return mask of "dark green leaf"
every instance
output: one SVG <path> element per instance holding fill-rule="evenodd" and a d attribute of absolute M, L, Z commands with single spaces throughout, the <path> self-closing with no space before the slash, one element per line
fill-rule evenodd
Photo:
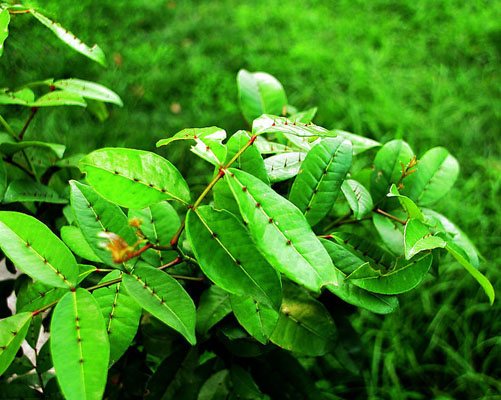
<path fill-rule="evenodd" d="M 0 141 L 0 152 L 8 156 L 12 155 L 27 148 L 34 147 L 50 150 L 53 153 L 59 158 L 62 158 L 66 149 L 64 145 L 53 143 L 44 142 L 38 141 L 28 141 L 16 142 L 11 136 L 7 135 L 3 136 L 3 134 Z"/>
<path fill-rule="evenodd" d="M 239 295 L 249 295 L 258 300 L 276 308 L 280 307 L 281 297 L 281 286 L 280 279 L 277 273 L 268 263 L 255 246 L 247 230 L 232 214 L 226 211 L 217 211 L 208 206 L 204 206 L 194 210 L 190 210 L 187 217 L 186 226 L 187 237 L 203 272 L 218 286 L 231 293 Z"/>
<path fill-rule="evenodd" d="M 289 199 L 294 204 L 303 212 L 310 225 L 314 226 L 327 215 L 332 208 L 340 190 L 342 182 L 351 166 L 352 156 L 352 147 L 350 142 L 341 138 L 327 138 L 314 146 L 308 153 L 302 164 L 298 175 L 295 180 L 290 193 Z"/>
<path fill-rule="evenodd" d="M 226 368 L 214 374 L 208 378 L 202 386 L 198 395 L 197 400 L 227 400 L 229 393 L 229 372 Z"/>
<path fill-rule="evenodd" d="M 245 370 L 241 367 L 235 364 L 232 367 L 230 371 L 231 380 L 233 385 L 234 391 L 238 399 L 253 400 L 261 400 L 268 399 L 268 397 L 264 395 L 254 381 L 250 373 Z"/>
<path fill-rule="evenodd" d="M 231 312 L 230 297 L 229 293 L 215 285 L 211 285 L 202 295 L 197 309 L 196 328 L 197 331 L 200 335 L 205 336 L 211 328 Z"/>
<path fill-rule="evenodd" d="M 0 202 L 3 200 L 4 196 L 7 186 L 7 174 L 4 161 L 0 157 Z"/>
<path fill-rule="evenodd" d="M 17 268 L 33 278 L 51 286 L 66 288 L 75 286 L 77 280 L 78 270 L 75 258 L 70 251 L 59 238 L 51 232 L 49 228 L 35 218 L 22 213 L 4 211 L 0 213 L 0 246 L 7 257 L 11 259 Z"/>
<path fill-rule="evenodd" d="M 252 237 L 260 250 L 267 260 L 274 268 L 283 273 L 292 280 L 314 291 L 319 291 L 322 286 L 330 283 L 334 284 L 338 281 L 333 271 L 331 259 L 315 235 L 302 213 L 291 203 L 279 195 L 257 178 L 245 172 L 234 169 L 230 169 L 224 176 L 234 194 L 245 222 L 247 223 Z"/>
<path fill-rule="evenodd" d="M 101 399 L 106 385 L 110 348 L 104 320 L 98 304 L 89 292 L 80 288 L 75 291 L 68 292 L 59 302 L 55 308 L 52 318 L 50 330 L 51 332 L 50 347 L 57 379 L 65 398 L 69 400 Z"/>
<path fill-rule="evenodd" d="M 7 204 L 15 202 L 41 202 L 59 204 L 64 204 L 69 203 L 67 199 L 60 197 L 58 193 L 53 189 L 47 186 L 37 182 L 23 179 L 24 180 L 15 180 L 10 183 L 5 193 L 3 203 Z"/>
<path fill-rule="evenodd" d="M 80 169 L 87 174 L 87 180 L 93 188 L 105 198 L 121 206 L 129 208 L 144 208 L 163 200 L 174 199 L 186 204 L 190 202 L 190 191 L 185 181 L 179 172 L 169 161 L 154 153 L 139 150 L 120 148 L 103 148 L 90 153 L 80 161 Z"/>
<path fill-rule="evenodd" d="M 0 320 L 0 377 L 12 362 L 26 335 L 33 315 L 29 312 L 23 312 L 4 319 Z"/>

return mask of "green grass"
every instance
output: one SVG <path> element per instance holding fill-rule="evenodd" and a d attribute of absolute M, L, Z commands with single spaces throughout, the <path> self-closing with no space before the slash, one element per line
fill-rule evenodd
<path fill-rule="evenodd" d="M 108 55 L 109 68 L 104 69 L 71 52 L 27 16 L 15 17 L 0 68 L 0 86 L 12 86 L 49 77 L 77 77 L 98 81 L 118 91 L 125 103 L 124 109 L 110 108 L 110 118 L 101 124 L 83 109 L 48 110 L 38 117 L 26 136 L 51 138 L 68 144 L 70 152 L 86 151 L 104 145 L 153 148 L 155 141 L 186 127 L 218 125 L 232 132 L 245 126 L 236 103 L 236 72 L 241 68 L 266 71 L 276 76 L 285 85 L 290 103 L 302 108 L 318 105 L 317 123 L 330 128 L 341 128 L 381 140 L 399 137 L 409 142 L 419 154 L 432 146 L 445 145 L 459 160 L 463 170 L 455 188 L 441 203 L 438 209 L 459 224 L 476 243 L 487 260 L 482 266 L 500 294 L 501 236 L 499 207 L 501 166 L 500 117 L 501 103 L 500 76 L 501 8 L 497 1 L 384 1 L 275 0 L 246 2 L 234 0 L 208 1 L 83 1 L 57 0 L 44 5 L 49 13 L 88 43 L 98 42 Z M 371 355 L 370 368 L 362 375 L 369 394 L 375 398 L 477 398 L 500 391 L 499 342 L 500 301 L 490 308 L 476 283 L 453 263 L 442 272 L 443 276 L 402 299 L 401 311 L 383 319 L 363 313 L 351 317 Z M 7 114 L 19 128 L 28 114 L 18 110 Z M 173 161 L 184 159 L 184 155 L 172 150 L 166 153 Z M 181 105 L 181 113 L 172 112 L 173 104 Z"/>

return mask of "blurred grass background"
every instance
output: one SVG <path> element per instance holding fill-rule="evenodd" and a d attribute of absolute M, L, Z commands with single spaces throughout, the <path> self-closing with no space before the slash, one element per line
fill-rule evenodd
<path fill-rule="evenodd" d="M 377 0 L 373 1 L 341 0 L 196 1 L 130 0 L 124 3 L 110 0 L 60 0 L 37 4 L 87 43 L 98 43 L 107 53 L 109 65 L 105 70 L 71 51 L 28 16 L 14 16 L 11 31 L 0 65 L 0 86 L 14 87 L 37 79 L 78 77 L 103 83 L 120 94 L 125 104 L 124 108 L 109 107 L 110 117 L 102 124 L 84 109 L 46 110 L 38 115 L 27 136 L 59 141 L 69 145 L 69 153 L 83 152 L 106 145 L 153 149 L 155 141 L 186 127 L 218 125 L 232 132 L 245 126 L 236 101 L 236 74 L 240 68 L 270 72 L 282 82 L 292 104 L 300 108 L 319 106 L 316 123 L 331 128 L 340 128 L 384 141 L 397 137 L 407 140 L 419 155 L 431 146 L 444 145 L 458 158 L 463 170 L 454 190 L 440 204 L 437 209 L 458 223 L 477 245 L 485 257 L 484 268 L 500 296 L 501 233 L 500 192 L 501 179 L 500 138 L 501 89 L 499 72 L 501 47 L 501 2 L 493 1 Z M 372 398 L 494 398 L 501 390 L 501 316 L 499 300 L 490 308 L 477 283 L 455 264 L 446 265 L 439 280 L 430 279 L 422 288 L 402 298 L 400 312 L 383 319 L 363 312 L 352 318 L 372 356 L 369 369 L 359 378 Z M 4 114 L 19 128 L 28 115 L 25 109 Z M 351 390 L 339 371 L 337 390 Z M 170 151 L 169 158 L 181 159 L 184 155 Z"/>

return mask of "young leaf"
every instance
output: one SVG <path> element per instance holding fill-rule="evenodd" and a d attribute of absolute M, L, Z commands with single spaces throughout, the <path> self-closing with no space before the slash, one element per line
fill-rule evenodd
<path fill-rule="evenodd" d="M 231 308 L 238 321 L 245 330 L 258 341 L 263 344 L 267 343 L 277 324 L 279 317 L 279 312 L 273 308 L 263 303 L 257 301 L 250 296 L 242 296 L 230 295 L 231 304 Z"/>
<path fill-rule="evenodd" d="M 87 180 L 94 189 L 106 199 L 124 207 L 141 209 L 166 199 L 174 199 L 186 204 L 190 202 L 190 191 L 184 179 L 179 172 L 169 161 L 154 153 L 139 150 L 120 148 L 103 148 L 90 153 L 80 161 L 80 169 L 86 173 Z"/>
<path fill-rule="evenodd" d="M 321 241 L 331 257 L 335 266 L 335 270 L 339 276 L 339 286 L 329 285 L 327 287 L 330 291 L 344 301 L 355 306 L 366 309 L 372 312 L 380 314 L 388 314 L 394 312 L 398 307 L 399 303 L 397 297 L 393 296 L 387 296 L 366 291 L 346 281 L 346 274 L 343 270 L 353 270 L 353 267 L 360 265 L 363 261 L 354 257 L 347 249 L 337 243 L 323 239 Z"/>
<path fill-rule="evenodd" d="M 37 281 L 36 283 L 30 280 L 22 285 L 17 293 L 16 306 L 16 310 L 19 312 L 24 312 L 28 311 L 32 312 L 37 310 L 60 299 L 67 291 L 67 290 L 60 288 L 49 286 Z"/>
<path fill-rule="evenodd" d="M 9 34 L 8 25 L 9 27 L 10 18 L 10 14 L 8 9 L 4 9 L 0 11 L 0 58 L 3 54 L 4 43 L 7 38 Z"/>
<path fill-rule="evenodd" d="M 455 242 L 449 241 L 445 248 L 466 270 L 470 273 L 481 286 L 489 299 L 491 306 L 494 302 L 495 298 L 495 292 L 493 287 L 489 280 L 477 269 L 470 263 L 464 253 L 461 249 Z"/>
<path fill-rule="evenodd" d="M 420 208 L 408 197 L 400 194 L 395 184 L 392 184 L 390 191 L 387 195 L 389 197 L 395 197 L 399 199 L 400 204 L 407 214 L 409 218 L 417 219 L 418 220 L 424 222 L 424 216 Z"/>
<path fill-rule="evenodd" d="M 249 295 L 260 301 L 277 308 L 281 305 L 281 283 L 278 274 L 258 251 L 245 227 L 230 213 L 226 211 L 217 211 L 208 206 L 204 206 L 188 212 L 186 223 L 186 231 L 189 242 L 204 274 L 217 285 L 230 293 L 240 295 Z"/>
<path fill-rule="evenodd" d="M 238 73 L 237 78 L 237 82 L 240 105 L 241 110 L 245 118 L 249 123 L 263 114 L 282 114 L 287 104 L 287 98 L 284 89 L 279 81 L 275 77 L 263 72 L 258 72 L 252 73 L 242 69 Z"/>
<path fill-rule="evenodd" d="M 30 14 L 49 29 L 62 41 L 70 47 L 92 60 L 106 67 L 106 61 L 105 56 L 101 48 L 96 44 L 90 47 L 78 39 L 75 35 L 68 31 L 59 24 L 51 20 L 37 11 L 32 9 L 31 8 Z"/>
<path fill-rule="evenodd" d="M 59 238 L 51 232 L 49 228 L 35 218 L 18 212 L 0 211 L 0 246 L 7 257 L 12 260 L 16 267 L 36 280 L 51 286 L 66 288 L 75 286 L 77 280 L 78 270 L 74 256 Z"/>
<path fill-rule="evenodd" d="M 268 178 L 273 183 L 283 181 L 292 178 L 298 174 L 302 163 L 306 156 L 306 153 L 302 152 L 291 152 L 287 153 L 283 153 L 272 156 L 265 159 L 264 162 Z"/>
<path fill-rule="evenodd" d="M 23 179 L 24 180 L 15 180 L 10 183 L 4 195 L 3 203 L 7 204 L 15 202 L 41 202 L 57 204 L 64 204 L 69 203 L 67 199 L 60 197 L 56 191 L 49 187 L 37 182 Z"/>
<path fill-rule="evenodd" d="M 52 318 L 50 329 L 51 335 L 50 348 L 57 379 L 65 398 L 69 400 L 82 400 L 101 399 L 104 391 L 107 379 L 107 373 L 110 351 L 110 346 L 103 317 L 98 304 L 89 292 L 80 288 L 75 291 L 68 292 L 59 302 L 55 308 Z"/>
<path fill-rule="evenodd" d="M 142 310 L 136 302 L 126 291 L 122 282 L 95 290 L 92 294 L 96 300 L 100 307 L 104 318 L 110 344 L 110 365 L 114 364 L 123 354 L 127 350 L 134 338 L 138 328 Z M 108 273 L 99 283 L 101 284 L 122 277 L 123 273 L 119 270 Z"/>
<path fill-rule="evenodd" d="M 117 267 L 112 258 L 111 252 L 103 246 L 104 239 L 98 235 L 104 232 L 111 232 L 117 235 L 123 239 L 130 245 L 134 244 L 137 238 L 133 230 L 129 225 L 126 216 L 118 206 L 107 201 L 100 196 L 90 187 L 75 181 L 70 181 L 71 191 L 70 195 L 71 203 L 74 212 L 75 218 L 84 237 L 95 254 L 105 263 L 113 267 Z"/>
<path fill-rule="evenodd" d="M 49 81 L 50 84 L 59 89 L 63 90 L 68 93 L 73 93 L 85 98 L 116 104 L 121 107 L 123 106 L 123 102 L 117 94 L 111 90 L 101 85 L 94 82 L 73 78 L 54 81 Z"/>
<path fill-rule="evenodd" d="M 317 356 L 324 355 L 332 344 L 336 330 L 333 320 L 323 304 L 313 298 L 303 289 L 290 284 L 284 286 L 284 297 L 277 325 L 270 339 L 275 344 L 287 350 L 310 356 Z"/>
<path fill-rule="evenodd" d="M 314 146 L 308 153 L 294 182 L 288 199 L 299 208 L 304 214 L 308 222 L 311 226 L 315 225 L 327 215 L 332 208 L 337 197 L 342 183 L 347 173 L 351 166 L 352 156 L 352 147 L 350 142 L 346 140 L 338 138 L 327 138 Z"/>
<path fill-rule="evenodd" d="M 446 246 L 446 242 L 441 238 L 437 236 L 433 236 L 429 229 L 423 223 L 416 219 L 410 219 L 405 226 L 404 234 L 405 242 L 404 250 L 406 259 L 409 260 L 415 255 L 422 251 L 430 250 L 436 248 L 443 248 Z"/>
<path fill-rule="evenodd" d="M 372 198 L 368 190 L 360 183 L 352 179 L 348 179 L 343 182 L 341 186 L 341 189 L 350 207 L 353 212 L 355 219 L 360 220 L 361 219 L 371 212 L 374 206 L 372 200 Z"/>
<path fill-rule="evenodd" d="M 459 165 L 456 159 L 443 147 L 436 147 L 427 151 L 418 162 L 415 173 L 411 174 L 405 181 L 405 188 L 404 193 L 419 204 L 426 206 L 431 205 L 440 199 L 451 189 L 455 182 L 459 173 Z"/>
<path fill-rule="evenodd" d="M 191 151 L 212 164 L 216 166 L 221 166 L 225 160 L 227 151 L 226 147 L 221 143 L 226 137 L 226 131 L 218 127 L 212 126 L 214 127 L 200 128 L 187 128 L 166 139 L 159 140 L 156 145 L 158 147 L 165 146 L 172 142 L 180 140 L 194 140 L 196 144 L 191 147 Z"/>
<path fill-rule="evenodd" d="M 400 256 L 404 254 L 404 238 L 403 225 L 398 222 L 377 213 L 373 213 L 372 216 L 373 223 L 381 238 L 384 243 L 389 250 L 396 255 Z M 393 210 L 392 214 L 401 219 L 405 219 L 407 216 L 402 209 L 399 214 L 397 210 Z"/>
<path fill-rule="evenodd" d="M 192 346 L 196 343 L 195 330 L 195 321 L 196 313 L 195 306 L 191 298 L 177 281 L 164 272 L 143 264 L 139 264 L 131 274 L 124 275 L 123 282 L 128 293 L 137 303 L 147 311 L 170 327 L 182 334 Z"/>
<path fill-rule="evenodd" d="M 402 175 L 402 165 L 406 166 L 414 156 L 413 151 L 407 143 L 401 140 L 392 140 L 384 145 L 377 153 L 374 162 L 374 169 L 371 178 L 371 186 L 370 190 L 375 204 L 383 200 L 387 194 L 392 183 L 397 183 Z"/>
<path fill-rule="evenodd" d="M 0 321 L 0 377 L 13 361 L 28 331 L 32 317 L 32 313 L 28 312 L 23 312 L 1 320 Z"/>
<path fill-rule="evenodd" d="M 33 102 L 28 105 L 31 107 L 43 107 L 64 106 L 68 105 L 73 106 L 77 106 L 86 107 L 87 105 L 83 97 L 75 93 L 59 90 L 50 92 L 42 96 Z"/>
<path fill-rule="evenodd" d="M 202 293 L 197 310 L 196 326 L 196 330 L 201 336 L 205 336 L 209 330 L 231 312 L 230 299 L 229 293 L 215 285 L 211 285 L 207 290 Z"/>
<path fill-rule="evenodd" d="M 260 180 L 245 172 L 230 168 L 224 176 L 227 181 L 238 203 L 242 216 L 247 223 L 251 234 L 257 246 L 270 264 L 276 269 L 284 274 L 290 279 L 314 291 L 318 292 L 322 286 L 330 283 L 337 284 L 337 280 L 333 271 L 331 259 L 311 229 L 302 213 L 291 203 L 275 192 Z"/>
<path fill-rule="evenodd" d="M 61 238 L 70 249 L 74 253 L 80 257 L 90 261 L 99 263 L 103 261 L 98 257 L 94 251 L 88 243 L 79 227 L 73 226 L 63 226 L 61 229 Z"/>
<path fill-rule="evenodd" d="M 382 146 L 379 142 L 368 138 L 344 131 L 339 130 L 335 130 L 334 133 L 340 137 L 348 140 L 352 143 L 353 155 L 357 155 L 373 148 Z"/>

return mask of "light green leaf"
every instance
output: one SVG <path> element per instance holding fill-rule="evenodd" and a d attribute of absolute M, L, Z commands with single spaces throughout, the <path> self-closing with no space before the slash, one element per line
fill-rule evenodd
<path fill-rule="evenodd" d="M 372 312 L 380 314 L 386 314 L 394 312 L 398 307 L 399 303 L 397 297 L 393 296 L 389 296 L 368 292 L 358 287 L 345 280 L 347 275 L 342 270 L 352 270 L 361 264 L 362 260 L 358 259 L 348 250 L 337 243 L 322 239 L 321 241 L 331 257 L 335 266 L 336 273 L 339 275 L 339 285 L 330 285 L 327 287 L 331 292 L 346 302 L 355 306 L 366 309 Z"/>
<path fill-rule="evenodd" d="M 263 72 L 258 72 L 252 73 L 242 69 L 237 76 L 237 82 L 240 106 L 242 112 L 245 118 L 249 123 L 263 114 L 282 114 L 287 104 L 287 98 L 283 87 L 279 81 L 273 76 Z"/>
<path fill-rule="evenodd" d="M 406 223 L 404 232 L 405 244 L 404 250 L 407 261 L 420 252 L 437 248 L 443 248 L 446 246 L 446 242 L 441 238 L 437 236 L 433 236 L 429 229 L 423 223 L 416 219 L 411 219 Z"/>
<path fill-rule="evenodd" d="M 68 292 L 59 302 L 55 308 L 51 322 L 50 330 L 51 334 L 50 349 L 58 383 L 66 399 L 71 400 L 100 400 L 103 395 L 107 379 L 107 374 L 110 351 L 110 346 L 103 317 L 97 301 L 85 290 L 80 288 L 75 291 Z"/>
<path fill-rule="evenodd" d="M 357 155 L 371 149 L 382 146 L 380 145 L 382 144 L 378 142 L 369 138 L 368 138 L 341 130 L 336 130 L 333 132 L 340 137 L 348 140 L 352 143 L 353 155 Z"/>
<path fill-rule="evenodd" d="M 12 155 L 27 148 L 33 147 L 50 150 L 53 153 L 59 158 L 62 158 L 66 149 L 64 145 L 54 143 L 50 143 L 38 141 L 28 141 L 16 142 L 12 137 L 8 135 L 4 136 L 2 135 L 1 139 L 0 148 L 0 152 L 8 156 Z"/>
<path fill-rule="evenodd" d="M 493 287 L 489 280 L 477 269 L 470 263 L 464 253 L 461 249 L 455 242 L 449 241 L 445 248 L 467 271 L 471 274 L 484 290 L 486 294 L 489 299 L 491 306 L 495 299 L 495 292 Z"/>
<path fill-rule="evenodd" d="M 155 153 L 139 150 L 120 148 L 103 148 L 90 153 L 80 161 L 80 169 L 86 173 L 87 180 L 94 189 L 106 199 L 124 207 L 141 209 L 166 199 L 174 199 L 186 204 L 190 202 L 190 191 L 184 179 L 176 168 L 168 161 Z"/>
<path fill-rule="evenodd" d="M 71 205 L 73 209 L 75 217 L 85 239 L 95 254 L 105 263 L 113 267 L 118 267 L 112 260 L 111 252 L 102 245 L 107 243 L 100 235 L 104 232 L 112 232 L 124 239 L 129 245 L 135 244 L 137 238 L 134 231 L 128 224 L 127 218 L 121 209 L 116 205 L 107 201 L 100 196 L 90 187 L 75 181 L 70 181 L 71 193 L 70 192 Z"/>
<path fill-rule="evenodd" d="M 305 123 L 303 124 L 311 123 L 313 119 L 317 113 L 318 110 L 316 106 L 311 108 L 303 111 L 293 113 L 289 118 L 297 123 L 298 122 Z M 290 111 L 290 104 L 288 107 L 288 111 Z"/>
<path fill-rule="evenodd" d="M 88 276 L 97 271 L 97 268 L 93 265 L 82 264 L 78 264 L 79 269 L 79 273 L 77 283 L 79 284 L 85 280 Z"/>
<path fill-rule="evenodd" d="M 67 292 L 67 290 L 46 285 L 38 281 L 34 282 L 30 280 L 22 285 L 17 293 L 16 306 L 17 312 L 25 312 L 29 311 L 32 312 L 41 309 L 41 308 L 58 300 Z"/>
<path fill-rule="evenodd" d="M 273 308 L 252 298 L 251 296 L 242 296 L 230 295 L 231 304 L 231 308 L 238 321 L 245 330 L 258 341 L 263 344 L 267 343 L 277 324 L 279 317 L 279 312 Z"/>
<path fill-rule="evenodd" d="M 417 171 L 405 179 L 405 186 L 404 193 L 418 204 L 425 206 L 432 205 L 448 193 L 454 184 L 459 174 L 459 165 L 456 159 L 443 147 L 436 147 L 427 151 L 418 162 L 416 169 Z"/>
<path fill-rule="evenodd" d="M 92 294 L 97 301 L 101 309 L 105 322 L 110 344 L 110 365 L 114 364 L 124 353 L 128 349 L 134 338 L 138 328 L 142 312 L 141 308 L 136 302 L 126 291 L 122 282 L 95 290 Z M 101 284 L 122 277 L 123 273 L 117 270 L 106 275 L 99 283 Z"/>
<path fill-rule="evenodd" d="M 270 339 L 276 345 L 290 351 L 310 356 L 320 356 L 326 354 L 333 343 L 336 330 L 334 323 L 329 313 L 322 303 L 316 300 L 312 297 L 303 289 L 293 285 L 284 285 L 284 297 L 280 312 L 278 323 Z"/>
<path fill-rule="evenodd" d="M 61 238 L 70 249 L 74 253 L 80 257 L 90 261 L 99 263 L 103 261 L 98 257 L 85 238 L 85 237 L 79 227 L 73 226 L 63 226 L 61 229 Z"/>
<path fill-rule="evenodd" d="M 372 198 L 368 190 L 360 183 L 352 179 L 348 179 L 343 182 L 341 189 L 350 207 L 353 212 L 355 219 L 360 220 L 371 212 L 374 206 L 372 200 Z"/>
<path fill-rule="evenodd" d="M 409 218 L 413 218 L 418 220 L 424 222 L 424 216 L 420 208 L 408 197 L 400 194 L 395 184 L 392 184 L 390 191 L 387 195 L 389 197 L 395 197 L 399 199 L 400 204 L 407 214 Z"/>
<path fill-rule="evenodd" d="M 31 107 L 42 107 L 63 106 L 68 105 L 86 107 L 87 105 L 83 97 L 75 93 L 58 90 L 50 92 L 40 97 L 36 100 L 28 105 Z"/>
<path fill-rule="evenodd" d="M 59 24 L 51 20 L 37 11 L 32 9 L 31 8 L 30 14 L 34 16 L 37 20 L 49 29 L 62 41 L 70 47 L 92 60 L 106 67 L 106 61 L 105 56 L 101 48 L 96 44 L 90 47 L 84 43 L 73 34 L 64 28 Z"/>
<path fill-rule="evenodd" d="M 49 83 L 59 89 L 63 90 L 67 93 L 73 93 L 82 97 L 115 104 L 121 107 L 123 103 L 119 96 L 116 93 L 104 86 L 94 82 L 72 78 L 70 79 L 58 80 L 53 82 L 49 81 Z"/>
<path fill-rule="evenodd" d="M 257 246 L 267 260 L 274 268 L 283 273 L 290 279 L 317 293 L 323 285 L 337 282 L 332 266 L 332 261 L 314 233 L 303 215 L 294 205 L 275 192 L 260 180 L 245 172 L 230 168 L 224 176 L 227 181 L 238 203 L 243 219 L 247 223 L 252 237 Z"/>
<path fill-rule="evenodd" d="M 478 267 L 479 263 L 479 252 L 467 235 L 452 222 L 443 215 L 435 211 L 428 209 L 423 209 L 427 224 L 435 231 L 441 231 L 446 232 L 452 241 L 457 245 L 464 250 L 473 266 Z"/>
<path fill-rule="evenodd" d="M 254 146 L 249 146 L 237 159 L 232 165 L 232 167 L 245 171 L 255 176 L 264 182 L 269 183 L 267 172 L 263 159 L 258 149 Z M 252 139 L 246 131 L 241 130 L 232 135 L 228 141 L 227 146 L 228 151 L 225 162 L 229 162 L 238 152 L 242 148 Z"/>
<path fill-rule="evenodd" d="M 35 218 L 18 212 L 0 211 L 0 246 L 7 257 L 12 260 L 16 267 L 33 278 L 51 286 L 67 288 L 75 286 L 77 280 L 78 270 L 75 258 L 70 251 L 58 237 L 51 232 L 49 228 Z"/>
<path fill-rule="evenodd" d="M 183 335 L 192 346 L 196 343 L 195 330 L 195 321 L 196 313 L 195 306 L 191 298 L 177 281 L 164 272 L 143 264 L 139 264 L 130 275 L 128 274 L 124 275 L 123 282 L 128 293 L 142 307 L 164 323 Z"/>
<path fill-rule="evenodd" d="M 280 307 L 281 297 L 281 286 L 280 279 L 277 273 L 268 263 L 255 246 L 248 232 L 236 217 L 226 211 L 217 211 L 208 206 L 204 206 L 188 212 L 186 223 L 186 231 L 189 242 L 204 274 L 217 285 L 230 293 L 240 295 L 249 295 L 258 300 L 276 308 Z"/>
<path fill-rule="evenodd" d="M 26 335 L 33 315 L 29 312 L 23 312 L 1 320 L 0 321 L 0 376 L 2 375 L 12 362 Z"/>
<path fill-rule="evenodd" d="M 404 240 L 403 225 L 378 213 L 373 213 L 372 215 L 373 223 L 381 238 L 384 243 L 389 250 L 396 255 L 400 256 L 404 254 Z M 407 216 L 403 210 L 395 210 L 391 213 L 398 218 L 405 219 Z"/>
<path fill-rule="evenodd" d="M 266 133 L 280 133 L 290 139 L 292 137 L 305 138 L 312 141 L 318 137 L 334 137 L 338 135 L 320 126 L 311 123 L 309 124 L 305 124 L 288 119 L 288 118 L 265 114 L 261 116 L 253 121 L 252 132 L 257 135 L 260 135 Z"/>
<path fill-rule="evenodd" d="M 304 214 L 309 224 L 313 227 L 326 216 L 332 208 L 340 190 L 343 181 L 351 166 L 352 156 L 352 147 L 350 142 L 341 138 L 327 138 L 314 146 L 308 153 L 302 164 L 299 172 L 294 182 L 288 199 L 299 208 Z"/>
<path fill-rule="evenodd" d="M 9 27 L 10 18 L 10 14 L 8 9 L 4 9 L 0 11 L 0 58 L 3 54 L 4 43 L 7 38 L 9 34 L 8 25 Z"/>
<path fill-rule="evenodd" d="M 33 91 L 28 88 L 24 88 L 13 92 L 6 88 L 2 88 L 4 89 L 0 89 L 0 105 L 16 105 L 29 106 L 34 100 L 35 96 Z"/>
<path fill-rule="evenodd" d="M 374 162 L 374 169 L 371 178 L 371 186 L 370 190 L 374 203 L 376 204 L 383 200 L 387 194 L 392 183 L 397 183 L 402 175 L 402 164 L 406 166 L 414 156 L 413 151 L 407 143 L 401 140 L 392 140 L 384 145 L 377 153 Z"/>
<path fill-rule="evenodd" d="M 256 141 L 255 139 L 254 145 L 258 150 L 262 154 L 274 154 L 290 152 L 294 151 L 294 149 L 290 147 L 283 144 L 269 141 L 262 136 L 257 136 Z"/>
<path fill-rule="evenodd" d="M 306 156 L 306 153 L 302 152 L 291 152 L 287 153 L 282 153 L 266 158 L 264 161 L 265 166 L 269 180 L 273 183 L 283 181 L 292 178 L 298 174 L 302 163 Z"/>
<path fill-rule="evenodd" d="M 209 330 L 226 316 L 231 313 L 230 297 L 229 293 L 215 285 L 212 285 L 202 293 L 197 310 L 196 326 L 196 330 L 200 335 L 205 336 Z"/>
<path fill-rule="evenodd" d="M 56 191 L 49 187 L 37 182 L 29 180 L 15 180 L 10 183 L 4 195 L 3 203 L 7 204 L 15 202 L 41 202 L 57 204 L 64 204 L 69 203 L 67 199 L 60 197 Z"/>

